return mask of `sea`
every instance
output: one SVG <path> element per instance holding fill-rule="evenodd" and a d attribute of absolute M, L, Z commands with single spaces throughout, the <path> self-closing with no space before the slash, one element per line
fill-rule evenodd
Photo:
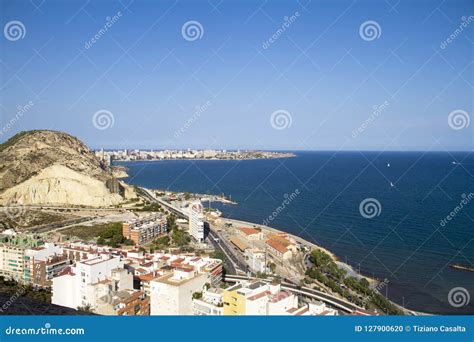
<path fill-rule="evenodd" d="M 124 181 L 138 186 L 175 191 L 217 194 L 223 194 L 238 204 L 212 203 L 225 217 L 267 225 L 299 236 L 331 251 L 342 261 L 364 274 L 386 282 L 379 292 L 408 309 L 435 314 L 474 314 L 474 272 L 453 269 L 450 265 L 459 264 L 474 268 L 474 153 L 468 152 L 296 152 L 294 157 L 279 159 L 241 160 L 181 160 L 116 162 L 128 168 L 129 177 Z"/>

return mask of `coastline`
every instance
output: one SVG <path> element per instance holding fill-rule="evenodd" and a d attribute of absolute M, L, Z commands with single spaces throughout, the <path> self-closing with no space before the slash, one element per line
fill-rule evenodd
<path fill-rule="evenodd" d="M 330 256 L 332 260 L 336 263 L 338 267 L 345 270 L 349 276 L 355 277 L 359 279 L 363 278 L 367 280 L 372 288 L 376 288 L 383 281 L 366 275 L 356 270 L 349 264 L 341 261 L 335 253 L 323 247 L 309 241 L 303 238 L 285 231 L 267 226 L 265 225 L 247 221 L 233 219 L 220 216 L 219 219 L 224 223 L 230 223 L 243 226 L 258 228 L 268 233 L 285 234 L 296 242 L 307 247 L 310 251 L 314 250 L 318 250 L 323 252 Z M 395 302 L 387 298 L 390 302 L 405 314 L 420 315 L 430 315 L 430 314 L 418 311 L 407 309 Z M 143 188 L 149 191 L 155 191 L 158 189 Z M 196 193 L 189 193 L 193 195 L 201 195 Z"/>
<path fill-rule="evenodd" d="M 226 218 L 221 216 L 220 218 L 222 221 L 249 227 L 259 228 L 267 231 L 273 233 L 279 233 L 286 234 L 297 242 L 309 247 L 310 250 L 315 249 L 319 250 L 329 255 L 338 266 L 339 267 L 347 271 L 349 275 L 359 278 L 364 278 L 368 281 L 371 286 L 375 287 L 383 281 L 366 275 L 362 273 L 357 271 L 350 265 L 342 261 L 340 261 L 336 254 L 327 249 L 323 247 L 308 241 L 300 237 L 282 230 L 251 222 Z M 406 314 L 418 315 L 427 316 L 431 315 L 431 314 L 415 310 L 408 309 L 403 307 L 397 303 L 387 298 L 390 302 L 403 312 Z"/>
<path fill-rule="evenodd" d="M 182 161 L 241 161 L 264 160 L 269 160 L 278 159 L 293 158 L 297 156 L 293 153 L 292 155 L 282 156 L 278 156 L 266 158 L 257 158 L 259 157 L 249 158 L 236 159 L 226 158 L 185 158 L 163 159 L 140 159 L 122 160 L 118 159 L 114 160 L 114 163 L 118 163 L 139 162 L 151 162 Z M 119 166 L 118 164 L 113 166 Z"/>
<path fill-rule="evenodd" d="M 221 220 L 245 226 L 254 227 L 274 233 L 280 233 L 287 234 L 289 237 L 302 244 L 308 246 L 312 249 L 316 249 L 328 254 L 339 267 L 347 271 L 352 276 L 359 278 L 365 278 L 369 282 L 371 286 L 375 287 L 383 281 L 364 274 L 356 270 L 350 265 L 340 260 L 335 253 L 323 247 L 288 232 L 281 230 L 256 223 L 246 221 L 231 219 L 230 218 L 220 217 Z M 415 310 L 408 309 L 403 307 L 397 303 L 387 298 L 390 302 L 406 314 L 420 315 L 425 316 L 429 316 L 433 314 Z"/>
<path fill-rule="evenodd" d="M 365 275 L 357 271 L 350 265 L 344 262 L 340 261 L 336 254 L 329 250 L 323 247 L 302 238 L 298 236 L 279 229 L 274 228 L 252 222 L 245 221 L 232 219 L 224 217 L 219 218 L 225 222 L 233 223 L 235 224 L 257 228 L 273 233 L 277 233 L 286 234 L 297 242 L 310 248 L 319 250 L 329 255 L 340 267 L 361 278 L 366 278 L 371 285 L 379 283 L 381 281 Z"/>

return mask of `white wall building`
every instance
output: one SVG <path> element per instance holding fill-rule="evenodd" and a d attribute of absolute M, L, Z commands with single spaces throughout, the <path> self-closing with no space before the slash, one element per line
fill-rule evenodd
<path fill-rule="evenodd" d="M 210 283 L 210 279 L 209 274 L 199 273 L 192 267 L 181 267 L 161 277 L 155 279 L 150 282 L 150 315 L 193 315 L 193 294 L 197 292 L 202 292 L 206 283 Z"/>
<path fill-rule="evenodd" d="M 266 268 L 265 261 L 266 263 L 265 251 L 258 249 L 246 249 L 244 254 L 245 254 L 246 259 L 247 263 L 248 264 L 251 271 L 255 272 L 266 273 Z"/>
<path fill-rule="evenodd" d="M 197 201 L 190 204 L 189 209 L 189 213 L 190 217 L 189 222 L 189 232 L 191 236 L 199 242 L 202 242 L 204 239 L 204 222 L 203 207 L 200 201 Z"/>
<path fill-rule="evenodd" d="M 77 262 L 75 266 L 68 267 L 56 277 L 52 280 L 52 304 L 73 308 L 83 307 L 88 306 L 95 307 L 97 298 L 106 294 L 102 287 L 93 285 L 115 278 L 119 280 L 116 289 L 133 289 L 133 277 L 131 274 L 129 279 L 120 279 L 123 275 L 122 270 L 124 269 L 123 264 L 119 257 L 113 257 L 104 254 L 98 257 L 80 262 Z"/>
<path fill-rule="evenodd" d="M 219 288 L 212 288 L 203 291 L 201 299 L 193 299 L 193 315 L 203 315 L 207 316 L 212 315 L 223 315 L 223 295 L 222 297 L 223 290 Z"/>

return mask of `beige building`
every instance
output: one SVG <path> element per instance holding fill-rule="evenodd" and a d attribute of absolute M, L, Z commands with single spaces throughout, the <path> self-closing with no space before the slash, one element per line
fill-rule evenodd
<path fill-rule="evenodd" d="M 124 237 L 133 241 L 137 245 L 142 245 L 146 243 L 167 232 L 167 224 L 165 216 L 160 213 L 154 213 L 156 214 L 151 214 L 144 217 L 127 222 L 123 223 L 123 227 L 122 232 Z"/>
<path fill-rule="evenodd" d="M 200 293 L 205 289 L 205 285 L 211 283 L 210 274 L 200 273 L 192 267 L 180 267 L 175 269 L 171 272 L 165 275 L 152 280 L 150 283 L 150 315 L 193 315 L 193 294 Z"/>
<path fill-rule="evenodd" d="M 253 240 L 251 241 L 261 240 L 263 239 L 263 235 L 262 231 L 254 228 L 246 227 L 242 227 L 237 229 L 239 233 L 239 235 L 247 240 Z"/>
<path fill-rule="evenodd" d="M 281 260 L 286 260 L 291 258 L 292 256 L 292 250 L 288 248 L 288 246 L 274 239 L 270 239 L 266 241 L 267 251 L 274 257 Z"/>

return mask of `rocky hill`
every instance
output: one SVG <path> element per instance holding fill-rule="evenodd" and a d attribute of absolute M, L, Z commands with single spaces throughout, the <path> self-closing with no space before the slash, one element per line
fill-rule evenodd
<path fill-rule="evenodd" d="M 126 198 L 135 197 L 133 189 L 115 178 L 109 168 L 100 161 L 88 147 L 76 138 L 65 133 L 54 131 L 39 130 L 18 133 L 0 146 L 0 204 L 5 204 L 13 201 L 20 204 L 56 204 L 98 206 L 107 206 L 119 204 Z"/>

